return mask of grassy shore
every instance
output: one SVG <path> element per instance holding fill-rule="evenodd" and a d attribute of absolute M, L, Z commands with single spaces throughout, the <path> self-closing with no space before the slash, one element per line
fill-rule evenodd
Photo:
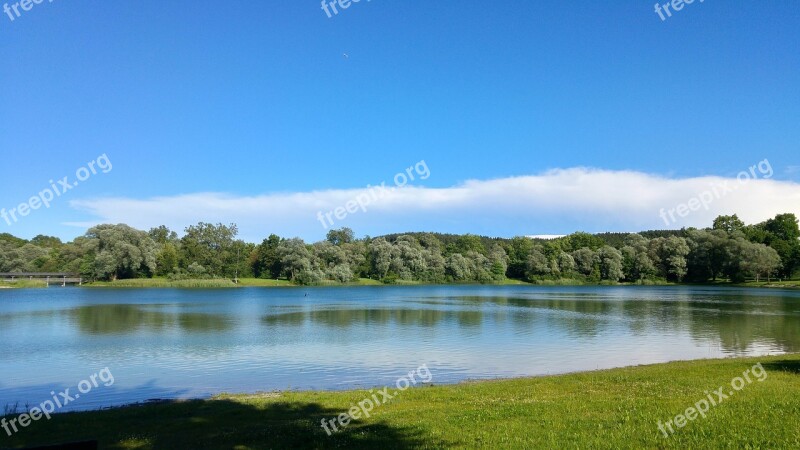
<path fill-rule="evenodd" d="M 240 278 L 238 284 L 228 279 L 171 280 L 166 278 L 143 278 L 108 281 L 98 281 L 82 284 L 85 287 L 128 288 L 226 288 L 249 287 L 287 287 L 298 286 L 285 279 Z M 748 282 L 736 284 L 724 281 L 712 282 L 700 284 L 680 284 L 663 282 L 629 283 L 620 283 L 608 282 L 594 283 L 576 279 L 540 280 L 534 283 L 512 279 L 507 279 L 501 282 L 493 283 L 488 285 L 566 286 L 636 286 L 640 285 L 655 286 L 714 286 L 794 289 L 800 288 L 800 280 Z M 388 285 L 374 279 L 360 278 L 359 280 L 347 283 L 329 281 L 315 286 L 384 286 Z M 0 282 L 0 288 L 41 288 L 46 287 L 44 281 L 37 281 L 21 280 L 13 283 Z M 415 281 L 399 281 L 388 286 L 411 285 L 423 286 L 432 284 Z"/>
<path fill-rule="evenodd" d="M 4 282 L 0 281 L 0 288 L 46 288 L 47 286 L 46 281 L 42 280 L 19 280 L 12 282 Z M 56 281 L 52 282 L 51 281 L 51 285 L 56 285 Z"/>
<path fill-rule="evenodd" d="M 225 288 L 248 287 L 296 287 L 296 285 L 285 279 L 272 279 L 240 278 L 237 285 L 233 280 L 223 279 L 213 279 L 179 280 L 175 281 L 164 278 L 144 278 L 142 279 L 132 279 L 109 281 L 98 281 L 84 284 L 85 287 L 128 288 Z M 384 284 L 376 280 L 364 279 L 350 283 L 342 283 L 332 282 L 322 285 L 341 286 L 383 285 Z"/>
<path fill-rule="evenodd" d="M 151 278 L 147 279 L 132 279 L 109 281 L 99 281 L 83 284 L 87 287 L 137 288 L 225 288 L 248 287 L 296 287 L 300 286 L 285 279 L 274 280 L 276 279 L 241 278 L 237 284 L 227 279 L 187 280 L 174 281 L 164 278 Z M 390 285 L 377 280 L 365 278 L 361 278 L 356 281 L 345 283 L 329 281 L 314 285 L 315 287 L 324 286 L 424 286 L 432 284 L 418 281 L 410 281 L 398 280 Z M 581 285 L 567 279 L 563 282 L 545 282 L 534 284 L 519 280 L 507 279 L 502 282 L 492 283 L 492 285 Z M 433 284 L 435 285 L 448 285 L 446 284 Z"/>
<path fill-rule="evenodd" d="M 148 279 L 145 278 L 141 279 L 130 279 L 110 281 L 97 281 L 90 283 L 85 283 L 84 286 L 91 288 L 234 288 L 237 286 L 231 280 L 223 279 L 172 280 L 161 278 L 156 278 Z"/>
<path fill-rule="evenodd" d="M 57 415 L 49 421 L 40 421 L 10 438 L 0 436 L 0 446 L 18 447 L 81 440 L 98 439 L 102 448 L 126 449 L 177 448 L 213 449 L 322 448 L 664 448 L 800 448 L 800 354 L 768 357 L 681 362 L 545 377 L 476 382 L 453 385 L 414 388 L 398 394 L 388 403 L 375 407 L 370 417 L 355 420 L 344 430 L 329 437 L 320 426 L 322 419 L 332 419 L 373 394 L 369 391 L 323 392 L 293 392 L 235 396 L 223 395 L 210 400 L 159 403 L 92 412 Z M 733 380 L 757 363 L 761 363 L 768 376 L 761 383 L 752 377 L 752 382 L 716 406 L 711 406 L 705 417 L 698 417 L 666 438 L 658 428 L 659 421 L 667 422 L 722 386 L 727 394 Z M 431 367 L 435 384 L 436 368 Z"/>
<path fill-rule="evenodd" d="M 800 288 L 800 280 L 794 281 L 789 280 L 785 281 L 774 281 L 764 281 L 756 282 L 754 281 L 740 284 L 736 284 L 736 286 L 745 287 L 772 288 L 792 289 L 796 289 Z"/>

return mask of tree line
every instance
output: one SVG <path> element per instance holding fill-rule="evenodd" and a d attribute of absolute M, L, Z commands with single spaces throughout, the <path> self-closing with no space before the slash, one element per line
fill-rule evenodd
<path fill-rule="evenodd" d="M 162 277 L 173 279 L 234 278 L 283 278 L 302 285 L 353 282 L 363 277 L 388 283 L 418 282 L 431 283 L 496 283 L 510 279 L 541 283 L 553 281 L 598 283 L 605 282 L 653 283 L 658 282 L 701 282 L 724 280 L 739 282 L 751 279 L 791 278 L 800 268 L 800 231 L 795 214 L 781 214 L 760 224 L 746 225 L 735 215 L 718 217 L 710 228 L 652 231 L 630 234 L 614 233 L 592 234 L 581 232 L 550 240 L 516 237 L 511 239 L 432 233 L 410 233 L 357 239 L 350 228 L 331 230 L 325 240 L 310 244 L 298 238 L 283 238 L 273 234 L 257 245 L 238 239 L 237 225 L 201 223 L 187 227 L 182 237 L 164 225 L 144 232 L 123 224 L 108 224 L 92 227 L 84 235 L 66 243 L 55 237 L 41 235 L 27 241 L 8 234 L 0 234 L 0 272 L 64 272 L 75 273 L 92 280 Z"/>

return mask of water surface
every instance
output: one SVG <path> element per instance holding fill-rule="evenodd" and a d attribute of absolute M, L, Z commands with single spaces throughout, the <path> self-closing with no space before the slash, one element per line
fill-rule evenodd
<path fill-rule="evenodd" d="M 114 289 L 52 288 L 45 290 L 0 290 L 0 408 L 7 404 L 36 405 L 69 386 L 74 394 L 78 382 L 108 366 L 115 384 L 96 388 L 64 409 L 88 409 L 154 399 L 203 397 L 222 392 L 240 393 L 292 389 L 342 389 L 393 384 L 400 377 L 424 363 L 431 369 L 434 385 L 472 379 L 550 374 L 687 359 L 800 352 L 800 291 L 725 288 L 649 287 L 432 286 L 428 287 L 246 288 L 231 290 Z"/>

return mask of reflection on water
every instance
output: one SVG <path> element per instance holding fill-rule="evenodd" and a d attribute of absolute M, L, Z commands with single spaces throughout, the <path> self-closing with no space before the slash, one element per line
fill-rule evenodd
<path fill-rule="evenodd" d="M 265 316 L 262 321 L 268 325 L 304 325 L 308 323 L 329 327 L 346 328 L 357 326 L 370 326 L 394 324 L 406 326 L 433 327 L 443 322 L 452 322 L 464 327 L 472 327 L 479 326 L 483 320 L 484 312 L 475 310 L 463 310 L 409 309 L 347 309 L 317 310 L 302 312 L 296 312 Z"/>
<path fill-rule="evenodd" d="M 75 321 L 82 332 L 94 334 L 119 333 L 128 333 L 142 330 L 153 332 L 178 328 L 185 331 L 194 332 L 223 332 L 231 327 L 230 322 L 225 316 L 214 314 L 164 312 L 159 310 L 152 310 L 133 305 L 92 305 L 76 308 L 69 311 L 69 315 Z"/>
<path fill-rule="evenodd" d="M 452 286 L 430 287 L 198 290 L 111 290 L 65 289 L 0 291 L 0 367 L 0 406 L 16 402 L 41 402 L 51 389 L 67 387 L 108 365 L 116 376 L 116 387 L 74 407 L 87 408 L 145 400 L 156 394 L 161 397 L 195 397 L 221 392 L 249 392 L 291 388 L 338 389 L 391 383 L 399 375 L 426 362 L 440 384 L 467 379 L 533 375 L 685 359 L 800 351 L 800 291 L 667 287 L 606 287 Z"/>
<path fill-rule="evenodd" d="M 800 311 L 795 310 L 799 302 L 797 298 L 775 297 L 750 298 L 745 301 L 734 296 L 724 302 L 718 299 L 677 297 L 669 300 L 633 299 L 629 300 L 536 298 L 463 296 L 421 301 L 418 309 L 356 308 L 317 309 L 265 315 L 262 319 L 266 326 L 300 326 L 313 325 L 345 329 L 355 327 L 389 325 L 424 327 L 435 327 L 445 323 L 452 323 L 462 327 L 501 326 L 510 319 L 517 328 L 529 328 L 538 324 L 574 337 L 591 338 L 600 336 L 605 332 L 625 330 L 636 336 L 653 331 L 664 332 L 679 332 L 687 329 L 693 339 L 700 341 L 718 340 L 719 347 L 726 353 L 744 354 L 755 345 L 771 344 L 775 351 L 790 352 L 800 351 Z M 432 309 L 431 306 L 455 308 L 465 307 L 470 309 Z M 487 310 L 486 305 L 496 306 Z"/>
<path fill-rule="evenodd" d="M 155 333 L 165 331 L 178 329 L 189 332 L 221 332 L 231 328 L 230 320 L 226 315 L 215 314 L 176 312 L 159 310 L 157 305 L 148 307 L 137 305 L 115 304 L 101 304 L 82 306 L 65 310 L 37 311 L 0 315 L 0 323 L 8 323 L 21 322 L 27 319 L 47 320 L 51 322 L 60 322 L 64 321 L 75 324 L 79 332 L 91 334 L 102 334 L 131 333 L 139 331 Z"/>

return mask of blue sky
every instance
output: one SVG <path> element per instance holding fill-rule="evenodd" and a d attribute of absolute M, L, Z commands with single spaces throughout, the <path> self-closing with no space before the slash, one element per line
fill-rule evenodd
<path fill-rule="evenodd" d="M 325 236 L 315 212 L 332 211 L 369 185 L 392 181 L 394 175 L 424 159 L 431 175 L 395 198 L 348 215 L 333 226 L 351 226 L 359 235 L 424 230 L 505 236 L 668 227 L 657 213 L 700 195 L 712 180 L 728 179 L 766 159 L 774 172 L 668 226 L 705 225 L 714 214 L 736 212 L 754 221 L 782 212 L 800 212 L 800 51 L 800 6 L 795 2 L 696 1 L 662 22 L 650 1 L 580 2 L 453 2 L 362 0 L 329 19 L 317 1 L 45 1 L 12 20 L 0 15 L 0 82 L 4 88 L 0 114 L 0 208 L 13 209 L 50 185 L 105 153 L 114 166 L 110 173 L 98 173 L 53 202 L 10 225 L 0 220 L 0 231 L 28 238 L 41 233 L 72 239 L 94 222 L 121 221 L 143 228 L 165 223 L 179 230 L 197 220 L 239 222 L 243 238 L 256 241 L 273 232 L 315 240 Z"/>

